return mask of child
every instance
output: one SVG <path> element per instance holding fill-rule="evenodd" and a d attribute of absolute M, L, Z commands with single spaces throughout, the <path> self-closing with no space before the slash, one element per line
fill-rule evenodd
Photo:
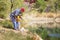
<path fill-rule="evenodd" d="M 20 25 L 20 22 L 21 14 L 26 10 L 23 8 L 19 9 L 17 9 L 10 14 L 10 17 L 12 22 L 14 26 L 14 29 L 17 30 L 18 30 Z"/>

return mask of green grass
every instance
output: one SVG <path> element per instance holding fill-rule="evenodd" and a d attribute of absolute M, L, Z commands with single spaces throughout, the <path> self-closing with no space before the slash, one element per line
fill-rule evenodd
<path fill-rule="evenodd" d="M 43 38 L 41 39 L 48 40 L 60 40 L 60 38 L 48 36 L 48 34 L 52 33 L 53 35 L 55 33 L 60 34 L 60 28 L 42 28 L 44 27 L 33 28 L 29 27 L 28 29 L 31 31 L 29 32 L 36 33 L 41 37 Z"/>
<path fill-rule="evenodd" d="M 13 29 L 13 25 L 11 21 L 7 20 L 3 21 L 2 20 L 1 24 L 4 28 L 8 28 L 11 29 L 9 28 Z"/>
<path fill-rule="evenodd" d="M 0 33 L 1 34 L 0 37 L 1 35 L 0 40 L 33 40 L 30 38 L 31 37 L 27 35 L 27 36 L 22 35 L 19 31 L 19 33 L 16 33 L 12 31 L 6 31 L 2 33 Z"/>

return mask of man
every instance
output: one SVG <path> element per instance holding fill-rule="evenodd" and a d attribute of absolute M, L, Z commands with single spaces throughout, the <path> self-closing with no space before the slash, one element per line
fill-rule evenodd
<path fill-rule="evenodd" d="M 25 11 L 24 8 L 20 8 L 22 9 L 17 9 L 10 14 L 10 17 L 12 22 L 14 26 L 14 29 L 17 30 L 21 27 L 19 26 L 21 26 L 19 21 L 20 21 L 22 13 Z"/>

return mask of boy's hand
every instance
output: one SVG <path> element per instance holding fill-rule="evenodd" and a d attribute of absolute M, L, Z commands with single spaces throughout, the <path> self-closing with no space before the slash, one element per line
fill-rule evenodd
<path fill-rule="evenodd" d="M 21 20 L 23 20 L 22 16 L 20 16 Z"/>

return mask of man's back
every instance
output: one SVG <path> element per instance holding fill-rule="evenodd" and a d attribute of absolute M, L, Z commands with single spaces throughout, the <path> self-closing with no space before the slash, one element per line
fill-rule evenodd
<path fill-rule="evenodd" d="M 17 9 L 13 11 L 10 15 L 10 17 L 12 20 L 13 22 L 15 20 L 15 16 L 18 16 L 19 12 L 20 14 L 20 9 Z"/>
<path fill-rule="evenodd" d="M 21 9 L 18 9 L 14 10 L 11 14 L 15 15 L 16 16 L 19 14 L 20 10 Z"/>

